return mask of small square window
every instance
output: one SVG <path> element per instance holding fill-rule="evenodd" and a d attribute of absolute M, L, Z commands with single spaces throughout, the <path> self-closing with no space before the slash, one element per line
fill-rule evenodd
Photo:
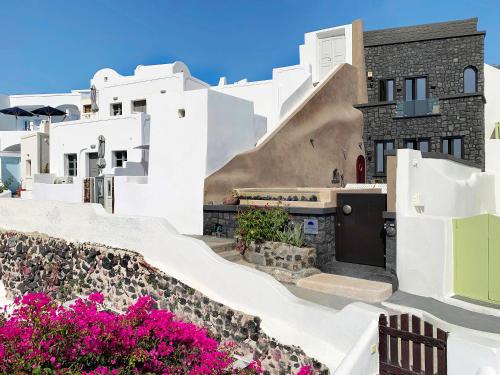
<path fill-rule="evenodd" d="M 448 154 L 458 158 L 462 158 L 462 138 L 460 137 L 450 137 L 446 138 L 442 138 L 442 151 L 444 154 Z"/>
<path fill-rule="evenodd" d="M 127 161 L 127 152 L 126 150 L 122 150 L 120 151 L 114 151 L 113 154 L 113 167 L 123 167 L 125 162 Z"/>
<path fill-rule="evenodd" d="M 77 154 L 66 154 L 65 157 L 65 163 L 66 175 L 69 176 L 77 176 Z"/>
<path fill-rule="evenodd" d="M 393 79 L 388 79 L 386 80 L 380 80 L 379 83 L 379 101 L 383 102 L 388 101 L 393 101 L 394 99 L 394 92 L 395 88 Z"/>
<path fill-rule="evenodd" d="M 394 141 L 390 140 L 391 141 L 375 141 L 375 172 L 378 174 L 386 174 L 386 152 L 394 149 Z"/>
<path fill-rule="evenodd" d="M 136 100 L 132 102 L 132 112 L 141 112 L 146 113 L 147 111 L 147 106 L 145 98 L 144 100 Z"/>
<path fill-rule="evenodd" d="M 121 102 L 119 103 L 115 103 L 111 104 L 111 116 L 117 116 L 122 115 L 122 104 Z"/>
<path fill-rule="evenodd" d="M 91 105 L 89 104 L 85 104 L 87 105 L 83 105 L 83 113 L 91 113 Z"/>
<path fill-rule="evenodd" d="M 185 116 L 185 109 L 181 108 L 183 109 L 178 109 L 178 117 L 180 118 L 184 118 Z"/>

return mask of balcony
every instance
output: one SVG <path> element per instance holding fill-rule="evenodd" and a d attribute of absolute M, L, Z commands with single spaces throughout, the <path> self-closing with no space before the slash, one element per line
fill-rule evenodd
<path fill-rule="evenodd" d="M 436 115 L 440 114 L 439 98 L 429 98 L 424 100 L 402 101 L 397 101 L 396 106 L 395 118 L 415 117 L 422 116 Z"/>

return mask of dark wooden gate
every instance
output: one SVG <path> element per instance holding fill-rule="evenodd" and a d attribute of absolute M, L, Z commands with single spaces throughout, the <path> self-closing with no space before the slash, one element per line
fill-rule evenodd
<path fill-rule="evenodd" d="M 337 195 L 336 232 L 336 260 L 338 261 L 384 267 L 385 267 L 385 236 L 383 212 L 386 210 L 386 194 L 364 193 L 342 193 Z"/>
<path fill-rule="evenodd" d="M 379 351 L 380 375 L 418 375 L 422 374 L 437 375 L 443 375 L 447 374 L 447 339 L 448 333 L 438 328 L 436 330 L 429 322 L 424 322 L 419 318 L 415 316 L 411 316 L 411 322 L 408 314 L 401 315 L 393 315 L 389 317 L 389 325 L 386 315 L 381 315 L 379 319 Z"/>
<path fill-rule="evenodd" d="M 86 203 L 90 203 L 91 201 L 91 178 L 85 178 L 83 181 L 83 202 Z"/>

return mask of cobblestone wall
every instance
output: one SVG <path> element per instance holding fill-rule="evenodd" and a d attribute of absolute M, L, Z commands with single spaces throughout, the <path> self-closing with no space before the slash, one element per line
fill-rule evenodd
<path fill-rule="evenodd" d="M 456 94 L 463 93 L 463 70 L 470 65 L 477 69 L 478 75 L 477 79 L 478 87 L 477 91 L 481 93 L 484 91 L 484 35 L 467 36 L 405 43 L 389 44 L 365 47 L 365 62 L 367 71 L 371 71 L 373 75 L 373 80 L 368 82 L 368 101 L 371 103 L 379 101 L 379 79 L 395 79 L 395 100 L 404 100 L 404 81 L 405 77 L 427 76 L 428 86 L 428 97 L 441 97 Z"/>
<path fill-rule="evenodd" d="M 356 106 L 363 112 L 364 122 L 364 141 L 367 157 L 367 179 L 379 178 L 385 180 L 385 174 L 375 174 L 375 141 L 394 140 L 396 148 L 404 148 L 404 140 L 430 140 L 430 152 L 441 152 L 442 137 L 461 137 L 463 146 L 463 159 L 473 162 L 478 168 L 484 168 L 484 38 L 484 34 L 476 34 L 400 43 L 390 43 L 390 38 L 380 45 L 376 44 L 365 46 L 365 58 L 366 70 L 372 73 L 372 78 L 367 84 L 369 104 Z M 427 76 L 427 98 L 439 98 L 440 115 L 400 118 L 394 118 L 396 106 L 395 102 L 405 100 L 405 78 Z M 379 88 L 381 80 L 390 79 L 395 80 L 394 102 L 379 103 Z M 477 71 L 477 92 L 471 95 L 464 94 L 464 70 L 468 67 L 474 67 Z"/>
<path fill-rule="evenodd" d="M 439 100 L 441 114 L 429 116 L 404 118 L 394 118 L 396 104 L 388 104 L 357 107 L 363 112 L 364 122 L 364 138 L 365 148 L 368 156 L 366 166 L 368 180 L 375 177 L 375 141 L 394 140 L 396 148 L 404 148 L 404 142 L 408 139 L 427 139 L 431 142 L 429 152 L 441 152 L 441 142 L 443 137 L 460 136 L 463 141 L 463 159 L 470 161 L 480 168 L 484 168 L 485 153 L 484 148 L 484 105 L 482 95 L 469 95 Z"/>
<path fill-rule="evenodd" d="M 3 230 L 0 234 L 0 276 L 8 292 L 14 295 L 37 291 L 45 292 L 62 301 L 70 299 L 77 295 L 87 295 L 94 291 L 102 292 L 105 296 L 107 305 L 118 310 L 122 310 L 142 295 L 150 295 L 158 301 L 160 308 L 167 309 L 175 313 L 179 318 L 205 327 L 218 339 L 224 341 L 236 341 L 241 354 L 252 354 L 254 358 L 260 360 L 267 373 L 276 374 L 293 374 L 304 364 L 312 364 L 319 373 L 329 373 L 325 367 L 313 359 L 306 356 L 300 348 L 283 345 L 265 334 L 260 327 L 260 319 L 243 313 L 211 300 L 202 294 L 161 271 L 150 266 L 138 253 L 89 243 L 75 243 L 42 235 L 37 233 L 28 234 Z"/>

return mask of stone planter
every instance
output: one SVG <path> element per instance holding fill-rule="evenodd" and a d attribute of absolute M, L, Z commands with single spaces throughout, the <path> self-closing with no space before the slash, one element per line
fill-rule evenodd
<path fill-rule="evenodd" d="M 267 241 L 262 243 L 250 243 L 245 249 L 243 256 L 246 261 L 256 265 L 256 268 L 272 275 L 280 281 L 293 283 L 299 279 L 320 272 L 314 266 L 316 259 L 316 250 L 312 247 L 298 247 L 284 243 Z"/>

